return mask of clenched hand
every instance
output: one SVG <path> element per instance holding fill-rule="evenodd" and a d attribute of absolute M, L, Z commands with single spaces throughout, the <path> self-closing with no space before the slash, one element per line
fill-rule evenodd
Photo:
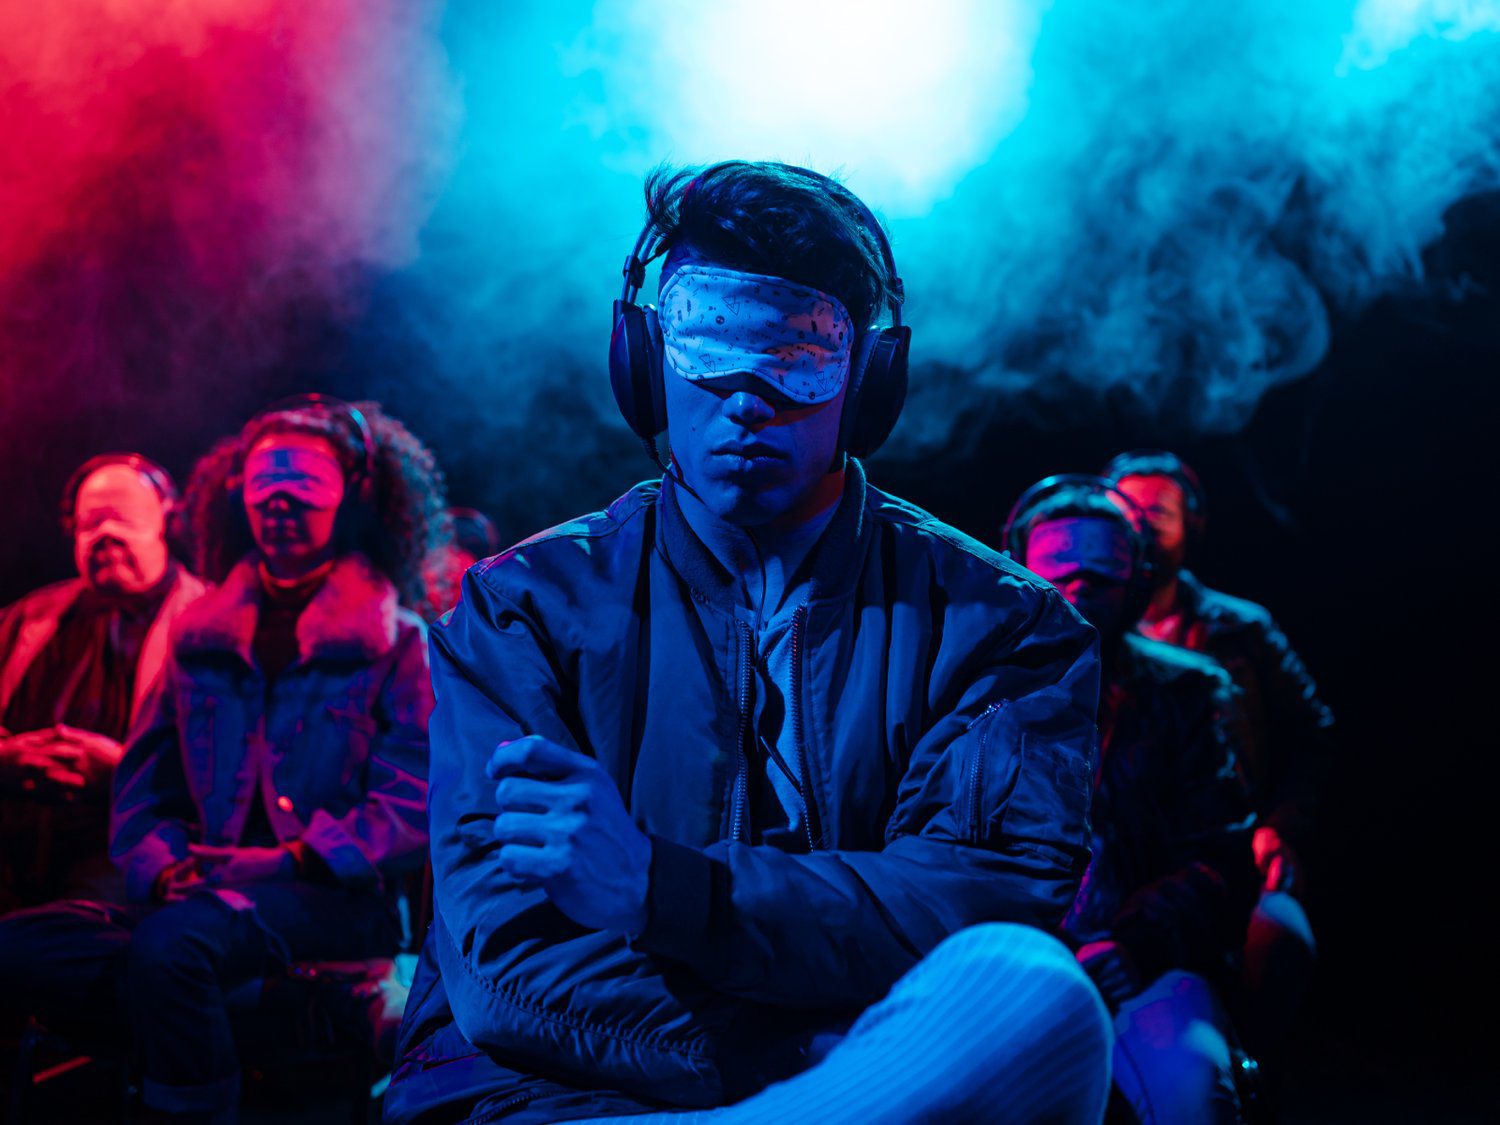
<path fill-rule="evenodd" d="M 590 928 L 636 934 L 645 928 L 651 842 L 633 821 L 613 781 L 594 759 L 535 735 L 498 744 L 487 763 L 486 775 L 496 781 L 495 796 L 499 811 L 493 826 L 501 867 L 527 887 L 540 887 L 557 907 L 573 921 Z"/>

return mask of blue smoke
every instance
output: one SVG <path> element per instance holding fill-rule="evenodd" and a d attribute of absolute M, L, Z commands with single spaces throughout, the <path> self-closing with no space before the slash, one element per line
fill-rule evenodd
<path fill-rule="evenodd" d="M 1089 400 L 1129 401 L 1134 414 L 1183 431 L 1228 433 L 1246 425 L 1268 389 L 1311 373 L 1327 352 L 1333 325 L 1381 294 L 1422 284 L 1421 250 L 1441 234 L 1443 211 L 1463 196 L 1500 185 L 1500 4 L 1431 0 L 1340 3 L 1309 0 L 883 4 L 822 18 L 818 5 L 600 2 L 593 6 L 451 3 L 439 34 L 465 109 L 452 174 L 422 235 L 419 261 L 379 285 L 358 351 L 383 394 L 442 444 L 450 462 L 484 457 L 502 473 L 523 471 L 518 454 L 558 446 L 607 493 L 631 447 L 608 399 L 604 368 L 608 307 L 641 216 L 640 179 L 658 161 L 687 164 L 734 156 L 789 159 L 840 175 L 889 219 L 916 329 L 914 395 L 891 446 L 906 456 L 942 448 L 972 404 L 1047 403 L 1058 426 Z M 553 487 L 574 496 L 591 481 L 575 476 Z"/>

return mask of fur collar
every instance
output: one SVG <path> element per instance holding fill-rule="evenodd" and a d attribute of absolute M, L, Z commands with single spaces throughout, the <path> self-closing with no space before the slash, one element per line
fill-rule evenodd
<path fill-rule="evenodd" d="M 360 553 L 340 557 L 296 623 L 300 662 L 323 658 L 374 659 L 390 651 L 396 640 L 399 598 L 393 584 Z M 180 652 L 233 652 L 253 666 L 251 652 L 262 596 L 255 555 L 240 560 L 220 586 L 193 604 L 184 614 L 176 646 Z"/>

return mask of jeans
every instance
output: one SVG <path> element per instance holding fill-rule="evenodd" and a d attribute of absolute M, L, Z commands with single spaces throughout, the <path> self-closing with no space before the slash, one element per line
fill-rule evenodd
<path fill-rule="evenodd" d="M 1245 944 L 1243 974 L 1243 1010 L 1236 1010 L 1248 1050 L 1262 1059 L 1273 1056 L 1292 1027 L 1311 978 L 1316 955 L 1316 944 L 1307 915 L 1300 903 L 1287 892 L 1264 891 L 1252 915 Z"/>
<path fill-rule="evenodd" d="M 1093 986 L 1064 945 L 1039 931 L 1018 925 L 991 923 L 965 929 L 944 941 L 893 986 L 886 997 L 869 1008 L 815 1066 L 734 1105 L 706 1111 L 668 1112 L 601 1119 L 613 1125 L 660 1122 L 676 1125 L 739 1125 L 801 1121 L 847 1121 L 868 1125 L 1050 1122 L 1082 1125 L 1101 1121 L 1109 1090 L 1111 1034 L 1108 1013 Z"/>
<path fill-rule="evenodd" d="M 127 1026 L 143 1062 L 145 1103 L 166 1112 L 231 1113 L 238 1100 L 239 1066 L 225 997 L 238 985 L 257 980 L 295 960 L 355 960 L 391 954 L 396 946 L 396 928 L 387 905 L 379 897 L 291 880 L 198 890 L 185 900 L 167 905 L 120 905 L 74 900 L 17 912 L 0 919 L 0 992 L 5 1004 L 62 1029 L 87 1024 L 100 1028 Z"/>
<path fill-rule="evenodd" d="M 1242 1119 L 1234 1083 L 1229 1019 L 1213 988 L 1202 977 L 1176 969 L 1157 978 L 1148 988 L 1122 1005 L 1115 1021 L 1114 1082 L 1142 1125 L 1196 1125 L 1202 1123 L 1230 1125 Z"/>

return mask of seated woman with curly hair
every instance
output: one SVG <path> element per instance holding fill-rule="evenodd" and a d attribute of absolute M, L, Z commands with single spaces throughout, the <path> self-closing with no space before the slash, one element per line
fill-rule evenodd
<path fill-rule="evenodd" d="M 183 616 L 166 669 L 132 731 L 115 777 L 110 853 L 126 877 L 128 906 L 67 903 L 13 915 L 0 924 L 3 988 L 39 1014 L 111 1011 L 120 998 L 144 1066 L 146 1103 L 166 1113 L 232 1120 L 238 1101 L 239 1070 L 225 993 L 290 960 L 361 959 L 393 953 L 398 932 L 386 892 L 393 877 L 422 865 L 426 843 L 427 721 L 433 705 L 423 623 L 405 607 L 421 599 L 421 565 L 446 529 L 442 478 L 430 453 L 399 423 L 373 406 L 309 397 L 261 414 L 199 461 L 187 497 L 199 570 L 218 586 Z"/>

